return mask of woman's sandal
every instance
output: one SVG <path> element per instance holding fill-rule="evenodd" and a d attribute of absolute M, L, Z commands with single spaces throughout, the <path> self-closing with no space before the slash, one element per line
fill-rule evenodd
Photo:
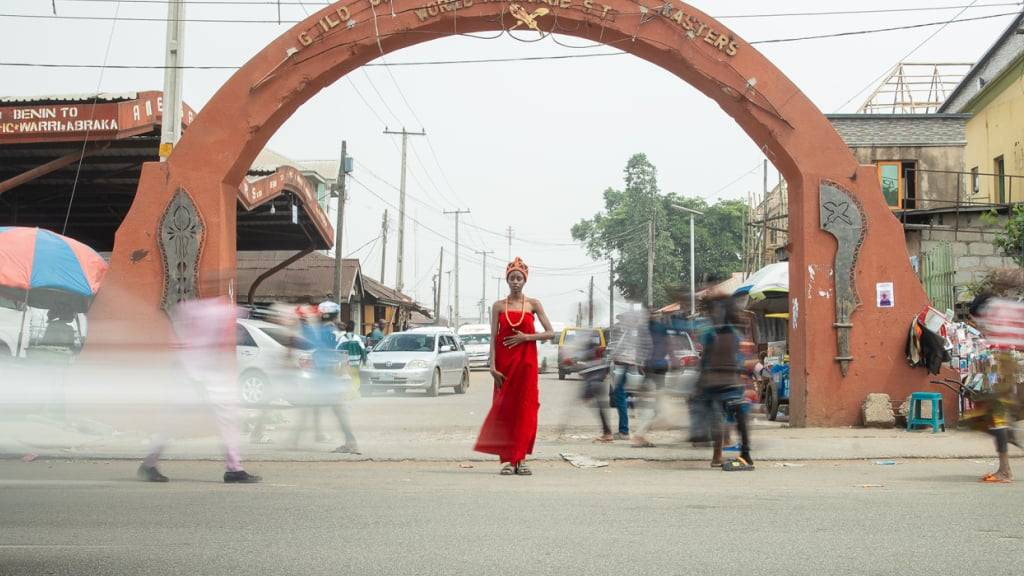
<path fill-rule="evenodd" d="M 501 469 L 499 473 L 501 475 L 512 475 L 516 474 L 515 468 L 510 463 L 506 463 Z"/>
<path fill-rule="evenodd" d="M 521 462 L 516 465 L 515 470 L 515 475 L 521 475 L 528 476 L 532 475 L 532 472 L 526 464 L 525 462 Z"/>
<path fill-rule="evenodd" d="M 993 473 L 991 473 L 986 475 L 979 479 L 979 482 L 984 483 L 1013 483 L 1012 479 L 1001 477 Z"/>

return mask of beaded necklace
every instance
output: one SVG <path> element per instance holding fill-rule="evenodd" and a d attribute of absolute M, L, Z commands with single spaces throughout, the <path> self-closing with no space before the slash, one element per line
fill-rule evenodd
<path fill-rule="evenodd" d="M 526 298 L 523 294 L 522 301 L 521 310 L 522 314 L 520 318 L 519 322 L 513 324 L 508 315 L 510 304 L 509 298 L 507 295 L 505 302 L 506 306 L 504 312 L 506 320 L 510 326 L 510 327 L 515 328 L 522 324 L 526 316 L 525 311 Z"/>

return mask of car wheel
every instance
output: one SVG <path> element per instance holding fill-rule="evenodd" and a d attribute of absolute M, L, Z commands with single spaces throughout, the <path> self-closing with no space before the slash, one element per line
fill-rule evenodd
<path fill-rule="evenodd" d="M 461 381 L 459 385 L 455 387 L 455 394 L 464 394 L 467 392 L 469 385 L 469 371 L 463 372 Z"/>
<path fill-rule="evenodd" d="M 427 395 L 431 397 L 436 397 L 438 396 L 440 380 L 440 370 L 435 370 L 432 378 L 430 387 L 426 391 Z"/>
<path fill-rule="evenodd" d="M 777 384 L 774 382 L 770 382 L 765 388 L 765 395 L 763 403 L 768 415 L 769 420 L 773 421 L 777 420 L 779 408 L 779 400 L 777 388 Z"/>
<path fill-rule="evenodd" d="M 244 373 L 239 380 L 240 393 L 243 404 L 252 405 L 257 405 L 264 404 L 268 401 L 269 391 L 269 383 L 265 375 L 256 371 Z"/>
<path fill-rule="evenodd" d="M 564 371 L 560 370 L 559 369 L 558 376 L 559 380 L 565 380 L 566 378 L 566 374 Z"/>

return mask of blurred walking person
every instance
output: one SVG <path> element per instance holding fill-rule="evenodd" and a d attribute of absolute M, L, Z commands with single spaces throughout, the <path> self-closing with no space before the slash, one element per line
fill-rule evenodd
<path fill-rule="evenodd" d="M 262 477 L 250 474 L 243 469 L 240 452 L 239 391 L 234 366 L 236 342 L 235 330 L 237 309 L 226 296 L 212 298 L 189 300 L 180 303 L 172 310 L 172 324 L 180 352 L 179 357 L 187 377 L 191 379 L 212 407 L 219 433 L 225 449 L 225 472 L 223 477 L 224 483 L 258 483 Z M 161 434 L 154 437 L 151 450 L 138 469 L 137 475 L 142 480 L 152 482 L 167 482 L 168 478 L 157 469 L 158 463 L 167 441 L 166 435 Z"/>
<path fill-rule="evenodd" d="M 660 421 L 663 409 L 666 376 L 669 370 L 670 342 L 668 327 L 663 320 L 653 317 L 649 319 L 647 332 L 651 343 L 645 363 L 645 379 L 638 400 L 638 404 L 645 416 L 637 427 L 637 432 L 633 439 L 633 446 L 638 447 L 654 447 L 655 445 L 646 438 L 647 433 Z"/>
<path fill-rule="evenodd" d="M 618 432 L 614 435 L 615 439 L 628 440 L 630 436 L 628 405 L 628 383 L 631 375 L 636 379 L 642 374 L 641 368 L 647 361 L 651 348 L 651 339 L 647 323 L 647 311 L 630 311 L 621 315 L 618 322 L 611 329 L 611 336 L 608 349 L 612 367 L 612 384 L 611 401 L 618 413 Z"/>
<path fill-rule="evenodd" d="M 997 377 L 990 395 L 979 403 L 981 413 L 967 420 L 980 420 L 994 438 L 999 462 L 997 470 L 982 477 L 980 481 L 984 483 L 1008 483 L 1014 481 L 1009 461 L 1009 443 L 1022 447 L 1014 433 L 1013 425 L 1024 413 L 1024 394 L 1019 383 L 1018 364 L 1013 352 L 1024 352 L 1024 303 L 981 293 L 971 302 L 970 313 L 978 323 L 996 361 Z"/>
<path fill-rule="evenodd" d="M 532 471 L 526 464 L 526 456 L 532 453 L 537 431 L 537 417 L 539 408 L 537 342 L 551 339 L 555 334 L 539 300 L 525 296 L 523 288 L 528 279 L 529 267 L 517 256 L 506 268 L 506 279 L 509 289 L 508 297 L 492 304 L 491 315 L 490 371 L 494 381 L 492 406 L 484 422 L 475 447 L 476 451 L 498 455 L 502 464 L 500 475 L 531 475 Z M 534 317 L 541 322 L 544 332 L 536 332 Z"/>
<path fill-rule="evenodd" d="M 573 357 L 577 358 L 582 367 L 578 372 L 583 380 L 581 392 L 581 400 L 589 407 L 595 408 L 601 425 L 602 434 L 594 440 L 600 443 L 608 443 L 614 440 L 607 411 L 609 407 L 609 385 L 607 379 L 609 371 L 609 365 L 606 358 L 602 356 L 599 338 L 578 338 L 576 342 Z"/>
<path fill-rule="evenodd" d="M 753 470 L 753 460 L 751 456 L 747 412 L 744 408 L 745 398 L 741 374 L 744 368 L 744 362 L 741 346 L 742 335 L 735 303 L 731 296 L 720 296 L 705 300 L 711 325 L 702 333 L 700 339 L 703 351 L 696 403 L 698 417 L 692 420 L 691 425 L 695 428 L 691 433 L 691 439 L 705 439 L 709 433 L 713 442 L 712 467 L 724 467 L 728 470 Z M 735 461 L 724 463 L 722 457 L 726 417 L 730 417 L 735 423 L 740 436 L 740 455 Z"/>
<path fill-rule="evenodd" d="M 322 432 L 320 421 L 321 408 L 328 408 L 337 420 L 345 442 L 332 451 L 336 453 L 360 454 L 357 441 L 351 426 L 351 419 L 344 395 L 350 391 L 351 381 L 349 376 L 348 353 L 338 350 L 337 331 L 337 318 L 340 308 L 335 302 L 325 302 L 318 307 L 321 314 L 319 322 L 312 318 L 303 325 L 303 334 L 314 346 L 309 386 L 301 400 L 307 407 L 299 411 L 299 419 L 293 432 L 292 445 L 296 447 L 311 415 L 316 442 L 330 441 L 330 437 Z"/>

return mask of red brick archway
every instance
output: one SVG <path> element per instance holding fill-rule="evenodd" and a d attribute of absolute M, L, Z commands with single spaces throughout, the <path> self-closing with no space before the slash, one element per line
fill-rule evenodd
<path fill-rule="evenodd" d="M 555 32 L 608 44 L 662 67 L 716 101 L 764 151 L 788 181 L 792 247 L 790 273 L 793 314 L 790 339 L 793 375 L 792 420 L 799 425 L 849 425 L 857 422 L 860 403 L 869 391 L 887 391 L 896 397 L 927 386 L 922 373 L 908 369 L 902 350 L 911 317 L 928 301 L 908 262 L 901 228 L 884 203 L 873 167 L 861 166 L 816 106 L 765 57 L 722 24 L 686 4 L 668 1 L 651 10 L 632 0 L 553 0 L 520 2 L 473 0 L 352 0 L 328 6 L 277 38 L 238 71 L 203 109 L 166 163 L 146 163 L 133 206 L 118 232 L 110 270 L 93 311 L 93 339 L 112 340 L 119 336 L 138 343 L 147 334 L 162 334 L 166 321 L 160 305 L 164 282 L 157 227 L 174 193 L 181 188 L 189 193 L 201 215 L 205 230 L 199 270 L 202 277 L 235 267 L 235 209 L 238 187 L 255 157 L 278 128 L 303 104 L 320 90 L 378 56 L 409 46 L 458 33 L 510 30 L 527 35 Z M 859 200 L 867 229 L 855 271 L 856 287 L 864 303 L 852 314 L 849 375 L 843 377 L 837 363 L 834 262 L 837 240 L 819 228 L 819 188 L 823 181 L 835 182 Z M 875 281 L 896 284 L 896 308 L 882 309 L 873 304 Z M 128 317 L 142 329 L 136 335 L 121 322 L 119 329 L 104 320 Z M 230 273 L 220 284 L 221 291 L 231 290 Z M 682 108 L 648 114 L 686 114 Z M 701 138 L 702 134 L 682 134 L 686 138 Z"/>

